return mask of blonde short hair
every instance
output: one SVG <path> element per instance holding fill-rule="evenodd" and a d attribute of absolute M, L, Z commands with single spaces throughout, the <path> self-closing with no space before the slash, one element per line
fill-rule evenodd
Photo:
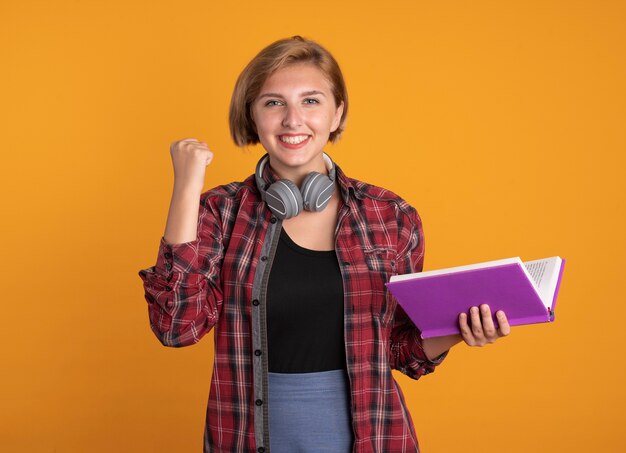
<path fill-rule="evenodd" d="M 329 81 L 336 106 L 343 104 L 343 113 L 338 128 L 330 134 L 329 141 L 334 142 L 338 139 L 343 131 L 348 109 L 348 98 L 344 79 L 338 64 L 332 55 L 324 48 L 316 42 L 297 36 L 276 41 L 263 49 L 250 61 L 239 76 L 232 95 L 229 114 L 229 125 L 232 138 L 237 146 L 253 145 L 259 143 L 259 139 L 251 113 L 252 104 L 258 96 L 265 81 L 276 71 L 290 65 L 300 63 L 310 63 L 319 69 Z"/>

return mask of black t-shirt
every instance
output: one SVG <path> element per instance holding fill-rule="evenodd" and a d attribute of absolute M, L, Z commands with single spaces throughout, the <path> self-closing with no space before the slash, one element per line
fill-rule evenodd
<path fill-rule="evenodd" d="M 335 251 L 314 251 L 299 246 L 282 230 L 272 267 L 268 284 L 267 296 L 268 359 L 270 372 L 285 373 L 297 373 L 327 371 L 346 368 L 344 337 L 344 306 L 343 283 Z"/>

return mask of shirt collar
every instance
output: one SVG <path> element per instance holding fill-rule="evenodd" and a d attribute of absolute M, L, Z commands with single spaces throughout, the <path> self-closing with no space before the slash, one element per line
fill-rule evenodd
<path fill-rule="evenodd" d="M 352 179 L 348 178 L 338 165 L 335 162 L 336 172 L 336 179 L 339 185 L 343 202 L 350 205 L 352 197 L 358 198 L 358 192 L 355 187 Z"/>

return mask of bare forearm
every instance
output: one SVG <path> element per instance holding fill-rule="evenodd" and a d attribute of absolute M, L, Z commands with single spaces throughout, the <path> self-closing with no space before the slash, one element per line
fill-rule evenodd
<path fill-rule="evenodd" d="M 194 241 L 197 237 L 197 231 L 198 217 L 201 188 L 180 188 L 175 186 L 170 204 L 164 236 L 166 242 L 172 244 L 176 244 Z"/>
<path fill-rule="evenodd" d="M 431 360 L 437 357 L 448 350 L 455 345 L 464 340 L 460 334 L 447 336 L 439 337 L 435 337 L 422 340 L 422 346 L 427 357 Z"/>

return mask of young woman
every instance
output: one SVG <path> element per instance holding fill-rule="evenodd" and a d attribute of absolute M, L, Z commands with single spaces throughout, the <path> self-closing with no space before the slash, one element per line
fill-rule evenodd
<path fill-rule="evenodd" d="M 458 317 L 462 335 L 420 340 L 419 331 L 383 287 L 391 275 L 421 271 L 424 246 L 420 217 L 414 209 L 392 192 L 349 178 L 324 152 L 324 146 L 341 135 L 349 105 L 343 77 L 334 57 L 317 43 L 297 36 L 273 43 L 261 51 L 241 73 L 233 93 L 230 112 L 230 127 L 235 144 L 242 146 L 260 143 L 266 152 L 252 176 L 241 182 L 220 186 L 202 194 L 205 172 L 213 157 L 206 143 L 190 138 L 171 144 L 175 181 L 169 213 L 155 266 L 141 271 L 153 331 L 164 345 L 176 347 L 197 343 L 210 329 L 214 329 L 215 357 L 205 431 L 205 452 L 418 452 L 418 443 L 408 409 L 390 370 L 396 369 L 415 379 L 434 370 L 455 343 L 483 346 L 510 332 L 504 312 L 496 313 L 500 328 L 495 329 L 488 306 L 475 307 Z"/>

